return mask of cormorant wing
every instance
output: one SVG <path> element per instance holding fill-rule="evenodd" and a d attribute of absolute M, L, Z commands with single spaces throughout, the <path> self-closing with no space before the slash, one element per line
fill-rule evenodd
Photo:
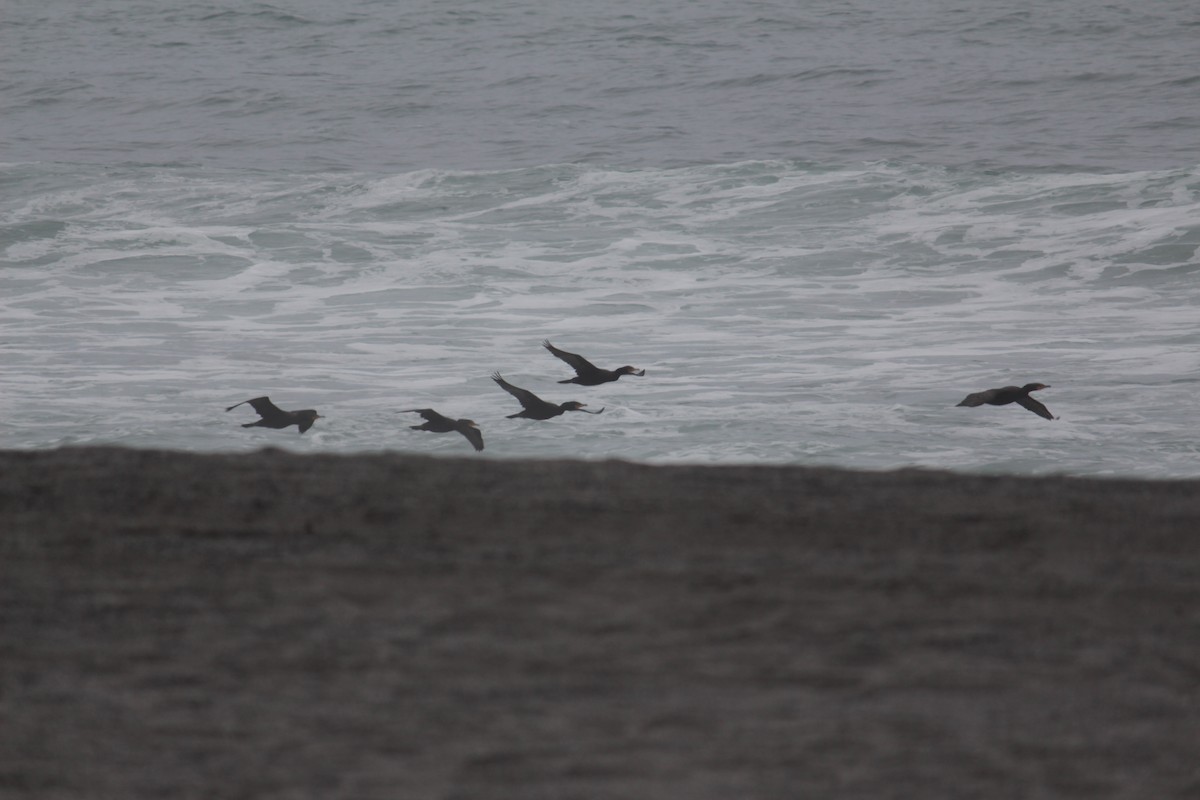
<path fill-rule="evenodd" d="M 418 413 L 424 419 L 429 422 L 435 422 L 442 421 L 451 422 L 448 418 L 431 408 L 423 409 L 410 409 L 402 410 L 402 413 Z"/>
<path fill-rule="evenodd" d="M 484 447 L 483 439 L 481 431 L 476 427 L 465 424 L 456 427 L 458 431 L 470 442 L 476 451 L 482 451 Z"/>
<path fill-rule="evenodd" d="M 516 398 L 523 407 L 530 410 L 539 408 L 547 403 L 530 391 L 519 387 L 514 386 L 503 379 L 499 372 L 497 372 L 492 375 L 493 380 L 503 389 Z"/>
<path fill-rule="evenodd" d="M 300 435 L 304 433 L 314 425 L 315 421 L 315 417 L 310 417 L 306 416 L 300 419 L 299 419 L 297 423 Z"/>
<path fill-rule="evenodd" d="M 598 368 L 582 356 L 559 349 L 552 345 L 548 340 L 544 340 L 542 344 L 552 354 L 572 367 L 580 375 L 590 371 L 598 371 Z"/>
<path fill-rule="evenodd" d="M 1051 420 L 1056 419 L 1043 403 L 1027 395 L 1017 399 L 1016 402 L 1030 411 L 1046 419 Z"/>
<path fill-rule="evenodd" d="M 249 403 L 255 411 L 265 420 L 278 419 L 287 416 L 287 413 L 280 409 L 271 402 L 267 396 L 263 396 L 245 401 L 226 408 L 227 412 L 243 404 Z"/>

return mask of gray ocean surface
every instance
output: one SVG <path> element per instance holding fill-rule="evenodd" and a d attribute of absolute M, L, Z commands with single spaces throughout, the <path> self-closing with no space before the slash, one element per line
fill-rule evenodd
<path fill-rule="evenodd" d="M 408 430 L 422 420 L 400 410 L 427 407 L 480 423 L 490 457 L 618 458 L 660 463 L 768 463 L 1157 477 L 1200 477 L 1200 58 L 1200 7 L 1191 2 L 1057 2 L 1015 10 L 981 2 L 491 2 L 76 2 L 7 0 L 0 15 L 0 449 L 98 443 L 199 450 L 472 452 L 463 438 Z M 254 412 L 224 407 L 257 395 L 325 415 L 307 434 L 240 427 Z M 603 415 L 569 414 L 547 422 L 507 419 L 519 406 L 488 377 L 494 371 L 552 401 L 581 400 Z M 572 373 L 540 347 L 543 338 L 610 368 L 630 363 L 647 374 L 591 388 L 557 384 Z M 1051 386 L 1037 395 L 1059 419 L 1048 422 L 1018 407 L 956 408 L 967 392 L 1028 381 Z"/>

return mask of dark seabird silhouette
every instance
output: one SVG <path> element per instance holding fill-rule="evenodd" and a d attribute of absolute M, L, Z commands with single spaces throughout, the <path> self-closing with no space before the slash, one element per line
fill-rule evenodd
<path fill-rule="evenodd" d="M 530 391 L 514 386 L 503 379 L 498 371 L 491 376 L 502 388 L 517 399 L 523 407 L 522 411 L 508 416 L 507 418 L 521 418 L 541 420 L 549 419 L 562 414 L 566 411 L 580 411 L 591 414 L 601 414 L 604 410 L 603 406 L 599 411 L 588 411 L 584 408 L 586 404 L 575 401 L 570 401 L 559 404 L 550 403 L 540 398 Z"/>
<path fill-rule="evenodd" d="M 243 424 L 242 427 L 265 427 L 275 429 L 282 429 L 292 425 L 297 425 L 301 434 L 308 430 L 314 423 L 316 419 L 323 418 L 314 410 L 284 411 L 273 404 L 268 397 L 264 396 L 245 401 L 226 408 L 227 412 L 248 402 L 263 419 L 254 422 Z"/>
<path fill-rule="evenodd" d="M 463 435 L 472 445 L 476 451 L 482 451 L 484 447 L 482 434 L 475 422 L 469 419 L 451 419 L 430 408 L 404 410 L 405 413 L 418 413 L 426 420 L 425 424 L 409 426 L 414 430 L 420 430 L 438 433 L 457 432 Z"/>
<path fill-rule="evenodd" d="M 561 350 L 552 345 L 547 339 L 541 344 L 551 353 L 572 367 L 578 373 L 575 378 L 557 381 L 562 384 L 571 383 L 582 385 L 591 386 L 618 380 L 623 375 L 645 376 L 645 369 L 640 370 L 630 366 L 623 366 L 615 370 L 610 370 L 598 368 L 586 359 L 579 355 Z"/>
<path fill-rule="evenodd" d="M 1032 412 L 1048 420 L 1056 419 L 1043 404 L 1029 396 L 1030 392 L 1051 388 L 1047 385 L 1039 383 L 1030 383 L 1021 387 L 1009 386 L 982 391 L 968 395 L 958 406 L 975 407 L 985 404 L 992 405 L 1005 405 L 1015 402 Z"/>

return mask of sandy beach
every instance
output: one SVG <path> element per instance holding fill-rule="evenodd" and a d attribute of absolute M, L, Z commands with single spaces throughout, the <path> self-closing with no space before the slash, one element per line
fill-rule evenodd
<path fill-rule="evenodd" d="M 1200 789 L 1200 483 L 956 475 L 916 470 L 876 473 L 798 467 L 650 466 L 619 462 L 511 461 L 402 455 L 306 456 L 274 452 L 210 455 L 99 448 L 0 453 L 0 798 L 437 798 L 734 800 L 748 798 L 1195 798 Z"/>

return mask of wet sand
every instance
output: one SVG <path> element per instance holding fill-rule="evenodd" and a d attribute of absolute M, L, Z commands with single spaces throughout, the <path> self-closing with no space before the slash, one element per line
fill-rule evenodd
<path fill-rule="evenodd" d="M 636 464 L 427 458 L 414 456 L 201 455 L 99 448 L 0 453 L 0 798 L 438 798 L 739 800 L 745 798 L 1194 798 L 1200 786 L 1200 483 L 962 476 L 922 471 L 879 473 L 779 467 L 655 467 Z"/>

